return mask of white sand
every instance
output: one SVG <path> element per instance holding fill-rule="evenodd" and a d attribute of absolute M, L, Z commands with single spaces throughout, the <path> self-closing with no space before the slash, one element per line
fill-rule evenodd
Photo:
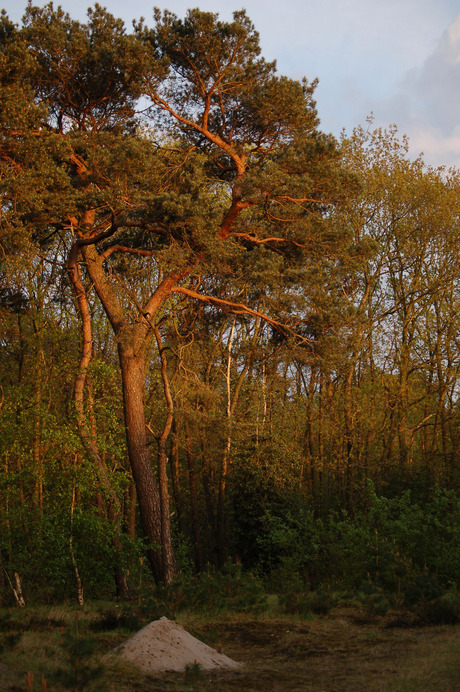
<path fill-rule="evenodd" d="M 211 648 L 188 633 L 180 626 L 164 617 L 150 623 L 114 650 L 111 655 L 119 656 L 135 665 L 146 672 L 184 671 L 187 665 L 197 663 L 205 670 L 219 669 L 237 669 L 240 664 Z"/>

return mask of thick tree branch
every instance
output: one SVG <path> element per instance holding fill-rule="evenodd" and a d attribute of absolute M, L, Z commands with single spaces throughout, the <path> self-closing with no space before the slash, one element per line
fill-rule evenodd
<path fill-rule="evenodd" d="M 224 151 L 231 157 L 235 164 L 238 175 L 242 175 L 245 171 L 245 156 L 237 154 L 233 146 L 232 146 L 222 138 L 205 127 L 183 116 L 172 108 L 172 106 L 159 96 L 155 89 L 148 94 L 154 103 L 163 110 L 170 113 L 178 122 L 198 132 L 211 142 Z"/>
<path fill-rule="evenodd" d="M 227 237 L 236 238 L 240 238 L 248 241 L 258 245 L 263 245 L 271 242 L 275 242 L 288 243 L 296 246 L 297 247 L 304 247 L 304 245 L 288 239 L 281 237 L 258 238 L 257 236 L 247 233 L 240 233 L 236 232 L 234 233 L 229 233 Z"/>
<path fill-rule="evenodd" d="M 282 323 L 259 311 L 251 308 L 243 303 L 239 303 L 202 294 L 184 287 L 175 285 L 171 290 L 172 293 L 179 293 L 195 299 L 203 301 L 221 308 L 235 314 L 247 314 L 261 319 L 269 324 L 281 334 L 285 336 L 290 335 L 294 336 L 304 342 L 312 343 L 313 340 L 297 333 L 292 326 Z"/>
<path fill-rule="evenodd" d="M 330 204 L 330 201 L 306 197 L 301 198 L 297 198 L 286 195 L 277 195 L 273 198 L 276 200 L 286 200 L 297 204 L 306 203 L 304 202 L 319 204 Z"/>
<path fill-rule="evenodd" d="M 226 239 L 229 235 L 231 229 L 241 211 L 246 208 L 253 205 L 253 202 L 244 202 L 240 199 L 234 199 L 222 222 L 220 226 L 220 230 L 218 236 L 222 239 Z"/>
<path fill-rule="evenodd" d="M 101 257 L 107 259 L 111 255 L 116 252 L 120 252 L 129 254 L 133 254 L 150 257 L 155 255 L 154 251 L 144 249 L 134 248 L 129 247 L 118 244 L 116 244 L 107 249 L 105 252 L 101 253 Z"/>

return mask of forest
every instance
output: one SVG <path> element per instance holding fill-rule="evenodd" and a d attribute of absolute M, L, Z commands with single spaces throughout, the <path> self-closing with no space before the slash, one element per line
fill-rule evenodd
<path fill-rule="evenodd" d="M 261 56 L 258 33 L 243 10 L 226 23 L 214 14 L 191 9 L 183 19 L 155 9 L 152 28 L 141 19 L 130 29 L 96 3 L 83 24 L 51 4 L 40 8 L 29 3 L 20 27 L 0 16 L 0 605 L 134 598 L 146 587 L 178 608 L 180 599 L 200 604 L 210 583 L 244 608 L 263 592 L 277 592 L 291 612 L 328 609 L 338 593 L 353 593 L 378 609 L 398 605 L 421 608 L 439 622 L 459 621 L 460 549 L 460 171 L 434 167 L 409 156 L 407 141 L 395 126 L 378 130 L 370 120 L 339 140 L 322 131 L 314 97 L 316 81 L 289 79 Z"/>

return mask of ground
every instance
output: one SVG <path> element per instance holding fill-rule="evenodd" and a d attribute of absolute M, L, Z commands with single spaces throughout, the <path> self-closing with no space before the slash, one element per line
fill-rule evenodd
<path fill-rule="evenodd" d="M 37 617 L 18 643 L 0 656 L 0 692 L 43 689 L 42 676 L 46 678 L 46 689 L 59 691 L 69 689 L 99 690 L 105 692 L 164 692 L 169 691 L 226 692 L 230 691 L 261 692 L 293 692 L 308 691 L 323 692 L 424 691 L 449 692 L 460 691 L 460 625 L 422 627 L 398 614 L 376 617 L 356 609 L 337 608 L 328 615 L 309 620 L 268 617 L 184 615 L 178 619 L 191 634 L 244 665 L 237 671 L 207 672 L 192 668 L 187 673 L 144 675 L 122 662 L 108 667 L 98 675 L 91 676 L 91 664 L 88 682 L 83 683 L 82 678 L 60 684 L 53 675 L 53 666 L 60 650 L 64 628 L 59 617 Z M 97 646 L 90 661 L 95 665 L 106 652 L 129 637 L 130 632 L 114 631 L 90 634 Z M 27 687 L 26 672 L 34 674 L 34 685 Z M 61 656 L 61 666 L 66 664 Z"/>

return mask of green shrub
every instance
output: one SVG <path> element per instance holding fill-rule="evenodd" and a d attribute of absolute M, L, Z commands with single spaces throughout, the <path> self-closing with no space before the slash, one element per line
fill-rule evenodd
<path fill-rule="evenodd" d="M 446 594 L 440 597 L 422 604 L 418 612 L 423 622 L 432 625 L 439 625 L 456 624 L 460 622 L 460 599 L 458 594 Z"/>
<path fill-rule="evenodd" d="M 282 608 L 284 612 L 290 615 L 295 615 L 308 616 L 312 611 L 312 597 L 311 593 L 292 590 L 290 590 L 279 597 L 279 604 Z"/>
<path fill-rule="evenodd" d="M 147 598 L 141 600 L 141 611 L 144 616 L 151 619 L 158 618 L 162 616 L 173 617 L 182 610 L 190 609 L 201 611 L 250 612 L 254 613 L 259 612 L 266 606 L 266 596 L 262 583 L 251 574 L 243 571 L 240 565 L 227 562 L 220 572 L 209 565 L 206 571 L 194 576 L 186 576 L 182 575 L 172 584 L 168 586 L 156 586 L 154 593 Z"/>
<path fill-rule="evenodd" d="M 310 607 L 312 612 L 317 615 L 325 615 L 329 613 L 332 608 L 336 605 L 335 599 L 332 598 L 331 594 L 324 590 L 320 589 L 314 593 L 310 603 Z"/>
<path fill-rule="evenodd" d="M 184 672 L 184 681 L 186 685 L 192 685 L 197 683 L 201 681 L 203 677 L 203 671 L 202 667 L 199 663 L 195 662 L 187 665 Z"/>
<path fill-rule="evenodd" d="M 81 626 L 76 618 L 75 627 L 65 630 L 62 639 L 62 646 L 64 650 L 68 661 L 68 665 L 57 670 L 52 676 L 55 682 L 61 684 L 68 689 L 84 690 L 89 683 L 101 675 L 103 668 L 101 664 L 91 661 L 91 658 L 95 652 L 96 642 L 92 635 L 92 632 Z"/>
<path fill-rule="evenodd" d="M 131 608 L 127 608 L 118 611 L 114 610 L 109 610 L 101 613 L 99 617 L 95 619 L 91 622 L 91 630 L 95 632 L 107 632 L 119 629 L 131 631 L 137 631 L 141 625 L 138 614 Z"/>
<path fill-rule="evenodd" d="M 367 488 L 367 505 L 353 517 L 345 511 L 334 511 L 321 518 L 315 517 L 308 507 L 294 509 L 292 503 L 271 509 L 266 509 L 261 517 L 261 530 L 257 540 L 260 573 L 265 575 L 266 583 L 278 593 L 298 592 L 293 586 L 296 579 L 315 590 L 321 582 L 338 583 L 345 588 L 360 592 L 365 579 L 369 579 L 377 591 L 390 595 L 382 605 L 377 605 L 378 597 L 374 595 L 375 607 L 382 611 L 395 599 L 413 608 L 419 601 L 439 597 L 460 572 L 460 500 L 454 492 L 436 488 L 423 506 L 413 501 L 409 490 L 396 497 L 388 498 L 376 493 L 373 485 L 369 482 Z"/>

